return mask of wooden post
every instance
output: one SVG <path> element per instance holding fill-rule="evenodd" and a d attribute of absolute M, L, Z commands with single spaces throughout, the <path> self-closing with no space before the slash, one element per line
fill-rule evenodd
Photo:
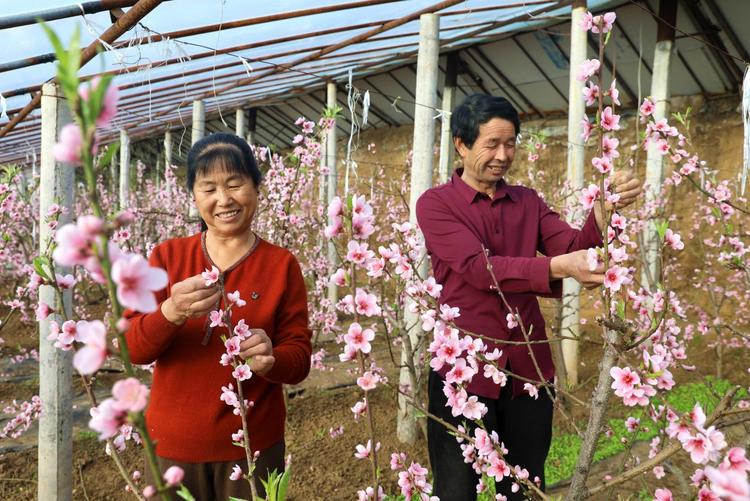
<path fill-rule="evenodd" d="M 40 388 L 39 395 L 43 406 L 39 422 L 38 445 L 38 499 L 64 501 L 72 500 L 72 392 L 71 387 L 73 351 L 58 350 L 47 337 L 50 333 L 50 324 L 53 320 L 61 326 L 64 320 L 62 313 L 72 317 L 72 290 L 63 290 L 61 303 L 52 286 L 42 285 L 39 289 L 39 300 L 50 306 L 55 312 L 45 320 L 39 322 L 40 345 L 39 354 Z M 50 83 L 43 85 L 41 102 L 42 106 L 42 115 L 39 235 L 40 254 L 46 253 L 53 232 L 44 221 L 50 205 L 56 203 L 69 210 L 59 217 L 58 227 L 72 221 L 74 171 L 72 166 L 57 163 L 53 155 L 53 149 L 63 125 L 72 121 L 68 106 L 59 87 Z M 72 273 L 71 267 L 56 267 L 57 272 L 63 274 Z"/>
<path fill-rule="evenodd" d="M 327 202 L 329 205 L 337 193 L 337 162 L 336 119 L 328 131 L 326 141 L 326 164 L 329 169 L 326 181 L 327 189 Z M 332 109 L 337 106 L 336 90 L 336 83 L 332 81 L 328 81 L 326 86 L 327 108 Z M 333 242 L 329 241 L 328 248 L 328 260 L 331 274 L 335 271 L 338 265 L 338 259 Z M 336 284 L 331 282 L 328 286 L 328 299 L 335 305 L 338 299 L 338 289 Z M 332 224 L 332 219 L 329 215 L 328 225 Z"/>
<path fill-rule="evenodd" d="M 126 209 L 128 205 L 130 181 L 130 140 L 126 130 L 122 129 L 120 131 L 120 161 L 119 184 L 119 206 L 120 210 Z"/>
<path fill-rule="evenodd" d="M 677 0 L 660 0 L 659 8 L 657 40 L 654 51 L 654 58 L 651 89 L 651 96 L 655 105 L 653 117 L 655 121 L 668 117 L 670 93 L 669 88 L 669 75 L 671 59 L 674 42 L 677 11 Z M 652 292 L 660 281 L 661 270 L 659 265 L 660 255 L 660 244 L 653 221 L 644 228 L 643 235 L 645 258 L 642 275 L 642 283 L 648 284 Z M 646 203 L 658 200 L 663 180 L 663 157 L 655 143 L 651 143 L 647 152 L 646 175 Z"/>
<path fill-rule="evenodd" d="M 205 106 L 203 101 L 196 100 L 198 101 L 193 101 L 192 116 L 192 124 L 191 145 L 194 144 L 205 135 Z"/>
<path fill-rule="evenodd" d="M 415 101 L 415 111 L 410 191 L 410 223 L 416 224 L 415 208 L 417 200 L 423 192 L 432 186 L 433 164 L 433 150 L 435 139 L 435 123 L 434 116 L 437 105 L 437 91 L 439 48 L 439 17 L 435 14 L 421 14 L 420 19 L 420 33 L 417 66 Z M 415 395 L 417 391 L 417 383 L 407 366 L 411 366 L 416 369 L 417 373 L 421 372 L 418 353 L 412 354 L 412 347 L 417 346 L 420 337 L 424 335 L 417 315 L 410 312 L 408 303 L 404 310 L 404 325 L 411 326 L 408 335 L 404 337 L 402 353 L 402 367 L 399 380 L 400 387 L 408 386 Z M 397 424 L 397 434 L 400 442 L 413 444 L 417 439 L 419 430 L 414 408 L 409 405 L 406 397 L 399 395 L 399 410 Z M 420 256 L 415 261 L 423 260 L 418 270 L 421 277 L 427 277 L 429 267 L 427 261 Z"/>
<path fill-rule="evenodd" d="M 119 155 L 114 155 L 111 160 L 110 165 L 110 189 L 112 194 L 116 193 L 118 190 L 119 163 Z"/>
<path fill-rule="evenodd" d="M 255 144 L 256 140 L 257 115 L 257 108 L 250 108 L 249 111 L 248 123 L 247 140 L 248 144 Z"/>
<path fill-rule="evenodd" d="M 579 206 L 578 195 L 584 184 L 584 145 L 581 136 L 582 129 L 581 122 L 585 112 L 585 105 L 582 92 L 583 84 L 575 77 L 587 55 L 587 32 L 580 28 L 580 22 L 587 10 L 586 0 L 576 0 L 572 5 L 571 25 L 570 65 L 569 72 L 567 178 L 573 194 L 568 201 L 568 222 L 581 216 L 581 210 L 569 210 Z M 580 284 L 574 278 L 563 279 L 563 288 L 560 335 L 578 338 L 579 332 Z M 566 339 L 561 342 L 564 364 L 564 370 L 568 386 L 575 386 L 578 382 L 578 357 L 579 341 Z"/>
<path fill-rule="evenodd" d="M 245 110 L 241 108 L 236 110 L 236 121 L 235 134 L 240 137 L 244 138 L 246 133 L 245 114 Z"/>
<path fill-rule="evenodd" d="M 443 113 L 441 124 L 439 167 L 439 181 L 443 183 L 448 181 L 452 173 L 452 169 L 455 150 L 450 125 L 450 113 L 453 110 L 457 83 L 458 56 L 456 52 L 447 54 L 447 62 L 445 79 L 442 96 L 442 104 L 441 108 Z"/>

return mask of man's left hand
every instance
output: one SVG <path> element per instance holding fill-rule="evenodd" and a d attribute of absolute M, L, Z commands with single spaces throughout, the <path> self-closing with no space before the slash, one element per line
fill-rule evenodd
<path fill-rule="evenodd" d="M 273 354 L 273 348 L 271 340 L 263 329 L 251 329 L 252 335 L 240 343 L 240 356 L 242 359 L 249 360 L 248 365 L 252 371 L 262 376 L 266 374 L 273 366 L 275 362 Z"/>
<path fill-rule="evenodd" d="M 611 182 L 610 191 L 620 196 L 619 200 L 613 206 L 608 202 L 606 205 L 607 210 L 620 209 L 624 208 L 632 204 L 642 192 L 642 185 L 641 181 L 635 178 L 632 171 L 626 170 L 616 171 L 613 176 Z"/>

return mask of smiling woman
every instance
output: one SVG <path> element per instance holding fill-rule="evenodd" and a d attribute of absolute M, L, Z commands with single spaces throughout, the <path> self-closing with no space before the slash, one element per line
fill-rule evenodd
<path fill-rule="evenodd" d="M 169 286 L 156 294 L 160 307 L 154 314 L 129 313 L 130 325 L 126 337 L 133 362 L 140 364 L 155 363 L 151 397 L 146 415 L 149 432 L 155 440 L 160 471 L 177 465 L 186 473 L 183 481 L 196 499 L 250 498 L 249 483 L 235 480 L 248 473 L 246 465 L 239 470 L 245 456 L 242 434 L 243 420 L 236 408 L 224 404 L 234 395 L 232 366 L 222 364 L 227 348 L 219 335 L 212 335 L 215 314 L 231 305 L 228 329 L 250 328 L 251 335 L 237 340 L 236 352 L 245 361 L 241 395 L 249 402 L 246 417 L 250 448 L 257 456 L 253 475 L 258 492 L 263 492 L 259 481 L 271 472 L 284 470 L 284 434 L 285 408 L 281 384 L 298 384 L 309 373 L 311 350 L 306 291 L 299 265 L 291 253 L 259 238 L 251 229 L 256 210 L 261 174 L 247 141 L 230 134 L 213 134 L 195 143 L 188 156 L 188 187 L 192 193 L 203 223 L 203 231 L 193 236 L 166 241 L 156 247 L 150 257 L 151 264 L 167 270 Z M 202 271 L 216 267 L 219 275 L 208 280 Z"/>

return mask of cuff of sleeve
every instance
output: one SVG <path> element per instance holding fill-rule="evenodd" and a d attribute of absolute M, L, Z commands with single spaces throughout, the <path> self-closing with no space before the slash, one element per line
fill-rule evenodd
<path fill-rule="evenodd" d="M 547 256 L 532 258 L 529 268 L 529 271 L 531 290 L 537 293 L 548 294 L 551 292 L 550 277 L 550 263 L 552 258 Z"/>
<path fill-rule="evenodd" d="M 594 210 L 592 208 L 581 230 L 583 238 L 586 243 L 587 244 L 581 248 L 599 247 L 603 245 L 602 233 L 599 229 L 597 224 Z"/>
<path fill-rule="evenodd" d="M 154 344 L 160 344 L 169 339 L 176 333 L 177 333 L 181 326 L 174 324 L 167 319 L 162 312 L 161 307 L 162 303 L 159 303 L 156 311 L 146 315 L 143 320 L 143 324 L 144 330 L 148 332 L 150 338 Z"/>

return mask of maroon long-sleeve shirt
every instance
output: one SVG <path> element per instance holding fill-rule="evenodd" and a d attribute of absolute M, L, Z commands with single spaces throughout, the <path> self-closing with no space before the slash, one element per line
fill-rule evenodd
<path fill-rule="evenodd" d="M 493 198 L 472 188 L 461 179 L 462 169 L 457 169 L 449 182 L 426 191 L 417 202 L 416 215 L 430 255 L 435 279 L 443 285 L 439 303 L 460 308 L 460 316 L 454 321 L 458 327 L 499 340 L 524 341 L 520 327 L 508 330 L 506 318 L 508 311 L 496 290 L 482 251 L 482 245 L 487 249 L 495 278 L 512 310 L 518 310 L 527 332 L 531 329 L 531 340 L 546 340 L 545 324 L 536 296 L 562 297 L 562 280 L 550 280 L 549 269 L 552 256 L 602 245 L 602 239 L 592 211 L 581 230 L 574 229 L 549 208 L 534 190 L 499 182 Z M 536 381 L 540 379 L 529 352 L 529 346 L 487 342 L 490 351 L 497 347 L 504 352 L 498 364 L 521 376 Z M 531 346 L 545 382 L 551 380 L 555 373 L 549 343 L 535 343 Z M 499 397 L 500 386 L 484 376 L 481 368 L 467 388 L 470 393 L 491 398 Z M 524 381 L 514 378 L 514 394 L 522 393 Z M 440 372 L 443 377 L 449 368 L 445 366 Z"/>

